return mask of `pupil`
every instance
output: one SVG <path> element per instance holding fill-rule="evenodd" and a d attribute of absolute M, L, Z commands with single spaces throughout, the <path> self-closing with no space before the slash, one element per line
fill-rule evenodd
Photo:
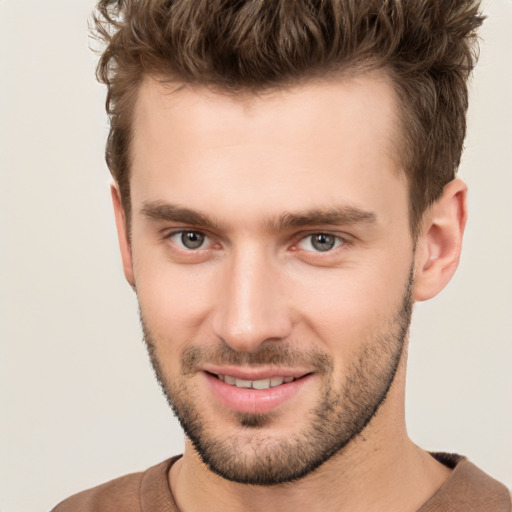
<path fill-rule="evenodd" d="M 183 232 L 181 238 L 184 246 L 190 249 L 195 249 L 200 247 L 203 243 L 204 239 L 204 235 L 200 233 L 196 232 Z"/>
<path fill-rule="evenodd" d="M 334 237 L 326 234 L 318 234 L 313 236 L 312 245 L 319 251 L 325 251 L 329 250 L 333 248 L 335 242 Z"/>

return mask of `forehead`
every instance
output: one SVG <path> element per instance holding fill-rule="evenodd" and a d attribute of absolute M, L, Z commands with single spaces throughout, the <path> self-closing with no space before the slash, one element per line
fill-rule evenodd
<path fill-rule="evenodd" d="M 356 204 L 366 199 L 378 189 L 382 195 L 387 191 L 383 181 L 394 182 L 388 192 L 393 194 L 393 186 L 403 191 L 405 179 L 399 170 L 396 149 L 398 139 L 396 98 L 390 80 L 382 73 L 371 73 L 335 81 L 311 83 L 261 94 L 228 95 L 214 92 L 203 87 L 184 86 L 173 88 L 149 78 L 141 86 L 134 114 L 131 185 L 132 203 L 159 200 L 205 209 L 225 210 L 228 216 L 237 208 L 247 209 L 253 206 L 255 214 L 265 206 L 267 218 L 280 209 L 318 208 L 340 201 Z"/>
<path fill-rule="evenodd" d="M 137 134 L 139 127 L 144 126 L 145 131 L 150 130 L 152 136 L 165 136 L 170 130 L 177 129 L 181 132 L 191 132 L 205 143 L 210 136 L 223 129 L 227 130 L 235 124 L 238 129 L 242 124 L 246 130 L 238 133 L 238 140 L 243 141 L 249 131 L 261 136 L 291 135 L 299 141 L 304 137 L 311 138 L 312 132 L 326 139 L 337 138 L 339 143 L 347 132 L 372 135 L 378 132 L 392 146 L 396 139 L 395 134 L 398 123 L 398 111 L 392 82 L 386 71 L 375 71 L 362 74 L 347 75 L 338 79 L 310 81 L 300 85 L 272 89 L 258 93 L 247 92 L 231 93 L 224 91 L 217 92 L 204 86 L 159 81 L 151 77 L 146 77 L 139 90 L 135 107 L 133 128 Z M 271 130 L 272 126 L 277 129 L 283 126 L 284 131 Z M 334 127 L 337 131 L 328 133 L 328 128 Z"/>

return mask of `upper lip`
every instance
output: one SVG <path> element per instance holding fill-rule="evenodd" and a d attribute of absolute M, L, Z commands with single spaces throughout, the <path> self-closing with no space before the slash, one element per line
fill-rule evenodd
<path fill-rule="evenodd" d="M 267 367 L 257 368 L 230 366 L 214 366 L 207 365 L 202 368 L 202 371 L 218 375 L 228 375 L 238 379 L 241 379 L 251 381 L 267 379 L 274 377 L 288 377 L 301 378 L 312 371 L 302 369 L 298 369 L 275 367 Z"/>

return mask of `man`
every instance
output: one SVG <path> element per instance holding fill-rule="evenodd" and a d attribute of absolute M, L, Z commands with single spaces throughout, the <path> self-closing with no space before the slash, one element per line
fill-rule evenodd
<path fill-rule="evenodd" d="M 156 375 L 187 436 L 185 453 L 141 473 L 126 476 L 62 501 L 54 511 L 320 510 L 325 511 L 511 511 L 509 491 L 459 455 L 426 453 L 410 441 L 403 416 L 408 335 L 413 303 L 434 297 L 446 286 L 457 268 L 466 217 L 466 186 L 455 175 L 464 142 L 468 76 L 474 66 L 474 34 L 481 22 L 478 1 L 357 0 L 333 1 L 249 0 L 244 2 L 133 0 L 124 2 L 100 1 L 96 26 L 107 44 L 99 65 L 99 77 L 108 87 L 107 107 L 112 121 L 106 158 L 115 181 L 112 194 L 125 277 L 137 294 L 144 334 Z"/>

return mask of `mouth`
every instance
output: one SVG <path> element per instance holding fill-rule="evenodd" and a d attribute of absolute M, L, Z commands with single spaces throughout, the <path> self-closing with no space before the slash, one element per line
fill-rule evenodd
<path fill-rule="evenodd" d="M 253 380 L 249 380 L 235 377 L 231 375 L 217 374 L 210 374 L 229 385 L 239 388 L 265 390 L 274 387 L 280 386 L 285 383 L 289 383 L 303 376 L 297 377 L 290 376 L 286 377 L 278 376 L 272 376 L 268 378 Z"/>
<path fill-rule="evenodd" d="M 256 371 L 233 369 L 227 369 L 223 371 L 203 371 L 212 393 L 220 405 L 234 411 L 249 413 L 267 413 L 273 411 L 297 398 L 301 394 L 301 390 L 312 380 L 314 374 L 310 372 L 299 372 L 285 371 L 277 373 L 276 370 Z"/>

